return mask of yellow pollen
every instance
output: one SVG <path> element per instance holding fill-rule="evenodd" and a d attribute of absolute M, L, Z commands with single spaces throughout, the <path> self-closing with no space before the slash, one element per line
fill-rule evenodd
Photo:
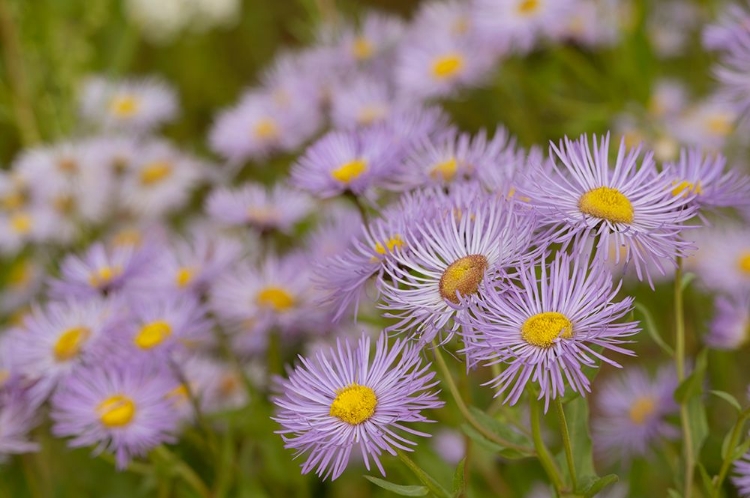
<path fill-rule="evenodd" d="M 188 389 L 185 384 L 181 384 L 167 393 L 165 397 L 172 400 L 174 404 L 179 405 L 185 403 L 188 399 Z"/>
<path fill-rule="evenodd" d="M 433 76 L 438 79 L 443 80 L 449 79 L 454 77 L 463 69 L 464 63 L 464 59 L 462 55 L 457 53 L 451 53 L 436 58 L 433 62 L 432 69 Z"/>
<path fill-rule="evenodd" d="M 83 345 L 88 339 L 90 335 L 90 329 L 80 326 L 68 329 L 62 332 L 58 338 L 54 346 L 53 351 L 56 360 L 61 362 L 70 360 L 78 355 Z"/>
<path fill-rule="evenodd" d="M 447 160 L 434 165 L 430 171 L 430 177 L 433 179 L 438 179 L 446 181 L 452 180 L 456 174 L 457 170 L 458 163 L 456 158 L 452 157 Z"/>
<path fill-rule="evenodd" d="M 385 242 L 385 245 L 377 243 L 375 247 L 375 252 L 381 255 L 392 252 L 397 248 L 402 248 L 405 244 L 400 235 L 396 234 Z"/>
<path fill-rule="evenodd" d="M 346 163 L 331 172 L 331 176 L 336 180 L 347 185 L 360 176 L 367 171 L 367 161 L 363 159 L 356 159 Z"/>
<path fill-rule="evenodd" d="M 25 213 L 16 213 L 11 216 L 10 220 L 10 224 L 13 231 L 21 235 L 27 235 L 31 230 L 33 225 L 31 216 Z"/>
<path fill-rule="evenodd" d="M 648 396 L 642 396 L 635 400 L 629 411 L 630 420 L 637 425 L 643 425 L 649 417 L 654 413 L 656 406 L 654 399 Z"/>
<path fill-rule="evenodd" d="M 172 173 L 172 166 L 170 163 L 163 161 L 157 161 L 149 164 L 140 171 L 140 183 L 145 186 L 156 184 L 169 177 Z"/>
<path fill-rule="evenodd" d="M 346 387 L 337 391 L 336 396 L 331 405 L 329 415 L 338 418 L 338 419 L 351 425 L 358 425 L 368 420 L 374 415 L 378 400 L 374 391 L 369 387 L 354 383 Z"/>
<path fill-rule="evenodd" d="M 122 269 L 118 267 L 103 266 L 89 275 L 89 284 L 94 287 L 102 287 L 108 284 L 122 273 Z"/>
<path fill-rule="evenodd" d="M 567 339 L 572 337 L 573 333 L 573 327 L 571 322 L 564 314 L 557 312 L 542 312 L 528 318 L 523 324 L 521 328 L 521 334 L 523 339 L 529 344 L 543 348 L 547 348 L 551 346 L 556 338 L 561 337 Z"/>
<path fill-rule="evenodd" d="M 455 261 L 446 268 L 439 282 L 439 291 L 441 296 L 446 300 L 455 304 L 459 304 L 459 296 L 465 296 L 473 294 L 477 292 L 478 288 L 484 277 L 488 264 L 487 258 L 482 255 L 470 255 L 461 258 Z"/>
<path fill-rule="evenodd" d="M 744 274 L 750 275 L 750 250 L 747 250 L 742 253 L 738 259 L 738 266 L 741 272 L 746 273 Z"/>
<path fill-rule="evenodd" d="M 717 135 L 726 136 L 730 134 L 733 131 L 734 127 L 733 121 L 731 115 L 725 114 L 717 114 L 707 118 L 706 124 L 709 131 Z"/>
<path fill-rule="evenodd" d="M 166 340 L 172 333 L 172 329 L 169 323 L 163 320 L 158 320 L 145 324 L 133 340 L 134 344 L 140 348 L 146 350 L 154 348 Z"/>
<path fill-rule="evenodd" d="M 354 56 L 357 60 L 365 60 L 370 58 L 373 54 L 374 50 L 373 46 L 367 38 L 360 36 L 355 39 L 352 45 L 352 52 Z"/>
<path fill-rule="evenodd" d="M 269 286 L 259 292 L 256 297 L 257 303 L 260 307 L 272 309 L 275 311 L 280 312 L 286 311 L 293 307 L 295 303 L 294 297 L 283 288 L 274 286 Z"/>
<path fill-rule="evenodd" d="M 142 235 L 140 231 L 136 229 L 123 229 L 117 233 L 114 237 L 112 241 L 115 246 L 132 246 L 136 247 L 141 245 L 143 239 Z"/>
<path fill-rule="evenodd" d="M 139 102 L 133 95 L 119 95 L 112 98 L 109 105 L 110 112 L 116 116 L 122 118 L 127 118 L 133 116 L 138 110 L 139 106 Z"/>
<path fill-rule="evenodd" d="M 675 197 L 681 195 L 686 198 L 690 193 L 694 193 L 699 195 L 702 194 L 702 189 L 700 181 L 694 184 L 688 181 L 676 182 L 676 181 L 672 183 L 673 187 L 671 194 Z"/>
<path fill-rule="evenodd" d="M 192 269 L 187 267 L 182 267 L 178 269 L 175 279 L 177 286 L 180 288 L 184 288 L 188 286 L 192 281 L 194 277 L 194 273 Z"/>
<path fill-rule="evenodd" d="M 0 200 L 0 206 L 5 210 L 10 211 L 22 208 L 26 203 L 26 197 L 22 192 L 18 191 L 13 191 L 4 196 Z"/>
<path fill-rule="evenodd" d="M 106 427 L 111 428 L 115 428 L 127 426 L 132 420 L 136 411 L 136 406 L 133 400 L 125 395 L 118 394 L 109 397 L 99 404 L 97 408 L 101 423 Z"/>
<path fill-rule="evenodd" d="M 625 223 L 629 224 L 633 222 L 634 214 L 633 206 L 626 196 L 616 189 L 604 186 L 589 191 L 582 196 L 579 201 L 578 206 L 581 212 L 610 222 Z"/>
<path fill-rule="evenodd" d="M 522 0 L 518 5 L 517 10 L 519 14 L 525 15 L 529 15 L 535 13 L 538 9 L 540 5 L 539 0 Z"/>
<path fill-rule="evenodd" d="M 10 287 L 17 288 L 25 288 L 31 279 L 32 273 L 32 268 L 28 260 L 20 260 L 15 264 L 14 264 L 10 270 L 8 277 L 8 283 Z"/>
<path fill-rule="evenodd" d="M 253 132 L 256 138 L 263 140 L 271 140 L 277 138 L 279 135 L 279 130 L 277 125 L 275 121 L 269 118 L 265 118 L 258 121 L 253 128 Z"/>
<path fill-rule="evenodd" d="M 363 126 L 368 126 L 385 118 L 388 112 L 386 107 L 374 104 L 372 105 L 368 105 L 361 108 L 357 115 L 357 123 Z"/>

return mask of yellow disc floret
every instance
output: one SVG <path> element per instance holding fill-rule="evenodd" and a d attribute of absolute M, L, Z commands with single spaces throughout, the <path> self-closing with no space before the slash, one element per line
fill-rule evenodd
<path fill-rule="evenodd" d="M 278 312 L 288 311 L 295 303 L 294 297 L 287 291 L 283 288 L 276 286 L 268 286 L 261 290 L 257 295 L 256 299 L 259 306 L 263 308 L 268 308 Z"/>
<path fill-rule="evenodd" d="M 634 209 L 629 199 L 617 189 L 604 186 L 586 192 L 580 199 L 578 205 L 581 212 L 597 218 L 612 222 L 629 224 L 633 222 L 634 216 Z"/>
<path fill-rule="evenodd" d="M 132 420 L 136 412 L 136 405 L 132 399 L 122 394 L 117 394 L 107 398 L 98 405 L 97 410 L 102 424 L 109 428 L 115 428 L 127 426 Z"/>
<path fill-rule="evenodd" d="M 446 268 L 439 282 L 439 291 L 441 296 L 446 300 L 455 304 L 459 303 L 459 296 L 465 296 L 473 294 L 477 292 L 478 288 L 484 277 L 488 264 L 487 258 L 482 255 L 470 255 L 461 258 L 455 261 Z"/>
<path fill-rule="evenodd" d="M 527 343 L 538 347 L 547 348 L 551 346 L 558 337 L 567 338 L 571 338 L 573 333 L 573 327 L 571 322 L 564 314 L 557 312 L 542 312 L 528 318 L 523 324 L 521 328 L 521 333 L 522 337 Z"/>
<path fill-rule="evenodd" d="M 738 260 L 738 266 L 741 272 L 746 273 L 744 274 L 750 275 L 750 250 L 742 252 Z"/>
<path fill-rule="evenodd" d="M 354 56 L 357 60 L 364 60 L 368 59 L 373 55 L 374 49 L 373 45 L 366 37 L 360 36 L 355 39 L 352 45 L 352 52 Z"/>
<path fill-rule="evenodd" d="M 354 383 L 346 387 L 337 391 L 336 396 L 331 405 L 329 415 L 338 418 L 338 419 L 351 425 L 358 425 L 368 420 L 374 415 L 378 400 L 374 391 L 369 387 Z"/>
<path fill-rule="evenodd" d="M 671 192 L 674 197 L 681 195 L 686 198 L 690 193 L 694 193 L 700 195 L 702 192 L 701 182 L 692 183 L 686 180 L 681 182 L 673 182 L 672 184 L 673 188 Z"/>
<path fill-rule="evenodd" d="M 140 181 L 143 186 L 150 186 L 159 183 L 172 175 L 172 164 L 165 161 L 155 161 L 145 166 L 140 173 Z"/>
<path fill-rule="evenodd" d="M 22 212 L 18 212 L 13 214 L 10 218 L 10 225 L 13 231 L 18 234 L 23 235 L 27 234 L 32 230 L 33 224 L 31 216 L 27 214 Z"/>
<path fill-rule="evenodd" d="M 163 320 L 157 320 L 152 322 L 145 324 L 140 330 L 133 340 L 134 344 L 140 348 L 146 350 L 154 348 L 166 340 L 172 333 L 172 328 L 170 324 Z"/>
<path fill-rule="evenodd" d="M 452 157 L 451 158 L 436 164 L 430 169 L 430 177 L 434 179 L 439 179 L 445 181 L 449 181 L 453 179 L 457 172 L 458 166 L 458 161 Z"/>
<path fill-rule="evenodd" d="M 136 97 L 132 95 L 122 94 L 124 95 L 118 95 L 111 99 L 109 106 L 110 112 L 114 115 L 121 118 L 127 118 L 136 114 L 139 108 L 139 103 Z"/>
<path fill-rule="evenodd" d="M 67 361 L 75 357 L 79 354 L 80 350 L 89 337 L 91 332 L 88 328 L 80 326 L 68 329 L 62 332 L 55 343 L 53 350 L 56 361 Z"/>
<path fill-rule="evenodd" d="M 348 184 L 355 180 L 367 171 L 367 161 L 363 159 L 356 159 L 346 163 L 335 169 L 331 172 L 331 176 L 336 180 L 344 184 Z"/>
<path fill-rule="evenodd" d="M 636 399 L 636 400 L 632 405 L 629 411 L 629 417 L 632 422 L 637 425 L 641 425 L 645 423 L 650 416 L 655 412 L 656 406 L 655 400 L 649 396 L 644 396 Z"/>
<path fill-rule="evenodd" d="M 530 15 L 535 13 L 539 9 L 540 5 L 540 0 L 523 0 L 518 3 L 517 11 L 519 14 L 526 15 Z"/>
<path fill-rule="evenodd" d="M 434 77 L 440 80 L 446 80 L 455 77 L 463 68 L 465 63 L 462 55 L 457 53 L 451 53 L 435 58 L 432 65 L 432 73 Z"/>
<path fill-rule="evenodd" d="M 263 140 L 271 140 L 277 138 L 279 135 L 279 129 L 275 121 L 269 118 L 265 118 L 258 121 L 253 128 L 253 132 L 256 138 Z"/>
<path fill-rule="evenodd" d="M 179 288 L 184 288 L 188 286 L 192 282 L 194 277 L 194 272 L 192 268 L 186 267 L 180 267 L 177 272 L 175 278 L 176 283 Z"/>
<path fill-rule="evenodd" d="M 121 275 L 122 271 L 122 268 L 118 266 L 113 267 L 111 266 L 104 266 L 92 272 L 89 276 L 89 282 L 92 287 L 103 287 L 109 284 L 112 280 Z"/>

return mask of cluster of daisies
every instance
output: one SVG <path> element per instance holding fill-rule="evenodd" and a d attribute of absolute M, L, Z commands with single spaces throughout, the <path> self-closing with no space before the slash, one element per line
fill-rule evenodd
<path fill-rule="evenodd" d="M 674 151 L 646 150 L 631 137 L 583 136 L 525 150 L 503 126 L 474 133 L 460 131 L 435 100 L 482 83 L 506 56 L 527 54 L 549 40 L 591 46 L 615 43 L 619 28 L 618 3 L 581 0 L 480 0 L 423 3 L 411 22 L 369 13 L 356 24 L 325 25 L 312 48 L 282 55 L 236 106 L 219 114 L 209 134 L 209 145 L 225 164 L 213 166 L 157 137 L 156 130 L 179 113 L 174 91 L 158 80 L 119 82 L 93 78 L 82 88 L 81 127 L 88 137 L 25 151 L 0 178 L 0 249 L 12 261 L 0 307 L 11 318 L 0 338 L 0 456 L 36 450 L 30 434 L 48 412 L 53 433 L 75 445 L 114 453 L 119 469 L 161 444 L 178 441 L 182 429 L 200 417 L 247 406 L 250 392 L 271 396 L 281 437 L 304 460 L 302 470 L 335 480 L 357 454 L 384 474 L 383 455 L 414 450 L 414 436 L 430 437 L 431 411 L 442 407 L 436 375 L 426 358 L 442 347 L 460 356 L 470 370 L 487 367 L 494 372 L 486 387 L 511 406 L 527 395 L 548 404 L 572 391 L 584 396 L 591 391 L 590 370 L 634 354 L 631 345 L 641 326 L 631 318 L 635 300 L 621 292 L 633 279 L 655 287 L 679 266 L 693 270 L 704 288 L 718 293 L 716 317 L 704 339 L 711 347 L 736 349 L 750 337 L 750 176 L 718 152 L 725 142 L 707 143 L 703 132 L 675 134 Z M 616 460 L 644 454 L 654 442 L 680 434 L 667 418 L 675 412 L 676 374 L 666 366 L 653 378 L 644 369 L 630 368 L 598 392 L 594 443 Z M 233 181 L 246 162 L 261 163 L 273 154 L 296 153 L 288 177 L 273 185 Z M 684 97 L 660 86 L 653 112 L 684 123 Z M 274 347 L 285 356 L 304 351 L 285 377 L 268 377 L 265 362 Z M 732 132 L 738 114 L 716 125 L 723 139 Z M 721 32 L 744 33 L 722 24 Z"/>

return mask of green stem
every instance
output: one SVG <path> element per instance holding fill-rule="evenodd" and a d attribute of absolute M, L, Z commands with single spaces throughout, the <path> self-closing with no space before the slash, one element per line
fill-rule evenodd
<path fill-rule="evenodd" d="M 540 425 L 541 412 L 540 401 L 533 398 L 533 393 L 530 396 L 530 411 L 532 431 L 532 435 L 538 459 L 559 495 L 564 486 L 558 470 L 547 449 L 543 441 L 541 433 L 541 423 Z"/>
<path fill-rule="evenodd" d="M 152 450 L 160 458 L 173 464 L 174 470 L 179 477 L 203 498 L 212 498 L 212 494 L 207 486 L 191 467 L 184 462 L 181 458 L 173 453 L 165 445 L 159 445 Z"/>
<path fill-rule="evenodd" d="M 722 484 L 727 475 L 731 465 L 735 459 L 734 456 L 734 451 L 738 444 L 743 431 L 744 424 L 750 416 L 750 408 L 742 412 L 739 416 L 737 421 L 733 427 L 728 448 L 719 473 L 715 481 L 711 496 L 713 498 L 719 498 Z"/>
<path fill-rule="evenodd" d="M 577 477 L 574 462 L 571 441 L 563 406 L 561 398 L 557 397 L 555 400 L 555 404 L 561 433 L 572 484 L 574 490 L 578 489 Z"/>
<path fill-rule="evenodd" d="M 398 457 L 419 479 L 435 496 L 447 498 L 452 498 L 450 493 L 449 493 L 438 483 L 422 469 L 401 450 L 397 450 Z"/>
<path fill-rule="evenodd" d="M 678 380 L 681 384 L 685 377 L 685 334 L 683 288 L 682 282 L 683 278 L 683 263 L 682 258 L 678 258 L 674 284 L 675 314 L 675 357 Z M 684 496 L 688 498 L 692 497 L 693 478 L 695 458 L 687 404 L 683 402 L 680 406 L 681 427 L 683 435 L 683 454 L 685 470 L 684 475 Z"/>
<path fill-rule="evenodd" d="M 216 441 L 215 434 L 208 423 L 200 406 L 200 402 L 196 395 L 189 381 L 184 374 L 180 366 L 170 361 L 174 373 L 178 380 L 184 387 L 188 398 L 196 418 L 197 423 L 204 435 L 209 450 L 214 458 L 218 455 L 218 445 Z"/>
<path fill-rule="evenodd" d="M 433 340 L 432 345 L 437 364 L 452 396 L 456 403 L 461 413 L 468 423 L 483 436 L 490 441 L 504 447 L 513 449 L 526 454 L 533 455 L 534 451 L 529 448 L 513 443 L 502 438 L 487 429 L 475 419 L 461 397 L 460 393 L 453 379 L 449 369 L 441 353 L 438 345 Z"/>

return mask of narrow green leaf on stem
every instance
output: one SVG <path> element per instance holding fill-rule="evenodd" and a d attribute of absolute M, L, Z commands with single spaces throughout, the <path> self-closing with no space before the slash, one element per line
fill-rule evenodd
<path fill-rule="evenodd" d="M 719 473 L 714 482 L 713 491 L 711 495 L 712 498 L 719 498 L 720 492 L 723 482 L 726 477 L 731 466 L 735 459 L 743 453 L 735 451 L 739 442 L 743 429 L 748 418 L 750 418 L 750 407 L 740 413 L 736 422 L 731 431 L 728 435 L 729 439 L 725 439 L 722 449 L 722 454 L 723 462 Z M 746 442 L 750 444 L 750 439 Z"/>
<path fill-rule="evenodd" d="M 429 490 L 431 492 L 440 498 L 452 498 L 451 494 L 433 478 L 422 469 L 412 460 L 408 456 L 403 450 L 397 450 L 397 453 L 402 462 L 408 467 Z"/>
<path fill-rule="evenodd" d="M 454 474 L 453 481 L 453 498 L 462 498 L 466 496 L 466 489 L 465 468 L 466 460 L 464 457 L 459 463 Z"/>
<path fill-rule="evenodd" d="M 730 394 L 726 392 L 717 390 L 711 390 L 710 393 L 716 396 L 725 400 L 737 410 L 737 412 L 741 412 L 742 408 L 736 398 Z"/>
<path fill-rule="evenodd" d="M 565 453 L 572 486 L 574 490 L 578 490 L 578 483 L 570 436 L 562 402 L 560 397 L 555 398 L 555 406 Z"/>
<path fill-rule="evenodd" d="M 674 356 L 674 350 L 664 341 L 659 332 L 652 315 L 649 310 L 645 306 L 638 302 L 635 302 L 634 307 L 637 310 L 644 316 L 645 324 L 645 328 L 647 332 L 658 346 L 670 357 Z"/>
<path fill-rule="evenodd" d="M 429 490 L 426 486 L 408 485 L 400 485 L 369 475 L 364 475 L 364 478 L 376 485 L 386 490 L 401 496 L 424 496 L 428 494 Z"/>

